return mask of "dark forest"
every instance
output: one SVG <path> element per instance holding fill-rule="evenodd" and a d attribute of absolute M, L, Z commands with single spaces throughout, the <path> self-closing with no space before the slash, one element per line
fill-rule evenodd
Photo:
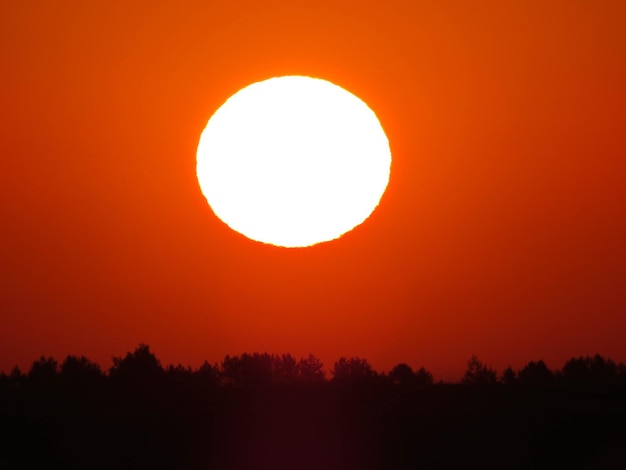
<path fill-rule="evenodd" d="M 16 368 L 10 373 L 0 375 L 0 417 L 3 437 L 0 449 L 0 468 L 133 469 L 335 469 L 434 468 L 619 468 L 626 462 L 626 366 L 600 356 L 571 358 L 560 370 L 550 370 L 543 361 L 531 361 L 518 371 L 508 368 L 499 375 L 475 356 L 469 360 L 461 383 L 436 382 L 430 372 L 401 363 L 385 374 L 376 372 L 364 358 L 339 358 L 325 375 L 323 364 L 313 355 L 295 360 L 291 355 L 249 354 L 226 356 L 220 365 L 206 362 L 196 369 L 180 365 L 164 367 L 147 345 L 142 344 L 122 357 L 114 357 L 112 367 L 107 371 L 85 357 L 69 356 L 60 363 L 50 357 L 40 357 L 25 374 Z"/>

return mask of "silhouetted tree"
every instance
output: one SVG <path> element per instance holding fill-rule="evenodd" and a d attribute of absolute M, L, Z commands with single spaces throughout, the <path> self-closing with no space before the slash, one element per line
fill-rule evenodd
<path fill-rule="evenodd" d="M 554 374 L 546 365 L 543 360 L 536 361 L 531 361 L 518 372 L 518 383 L 523 385 L 532 386 L 547 386 L 553 384 L 554 380 Z"/>
<path fill-rule="evenodd" d="M 225 385 L 237 387 L 262 386 L 266 386 L 272 383 L 273 375 L 273 361 L 271 356 L 266 353 L 261 354 L 257 353 L 251 354 L 245 353 L 240 356 L 231 356 L 227 355 L 222 362 L 221 373 Z"/>
<path fill-rule="evenodd" d="M 219 381 L 219 370 L 217 366 L 211 365 L 206 359 L 203 363 L 194 374 L 197 380 L 199 387 L 204 390 L 211 389 L 215 388 Z"/>
<path fill-rule="evenodd" d="M 503 372 L 500 379 L 503 384 L 508 385 L 512 385 L 516 383 L 517 383 L 517 376 L 514 370 L 509 365 Z"/>
<path fill-rule="evenodd" d="M 393 367 L 389 373 L 388 376 L 392 383 L 401 386 L 407 386 L 415 384 L 416 380 L 415 374 L 410 366 L 405 363 L 400 363 Z"/>
<path fill-rule="evenodd" d="M 4 394 L 6 392 L 11 389 L 9 376 L 3 372 L 0 372 L 0 394 Z"/>
<path fill-rule="evenodd" d="M 584 357 L 573 358 L 567 361 L 563 367 L 561 373 L 561 379 L 564 383 L 582 385 L 603 385 L 616 383 L 618 379 L 618 368 L 614 361 L 610 359 L 605 359 L 597 353 L 593 358 L 588 356 Z"/>
<path fill-rule="evenodd" d="M 421 387 L 433 385 L 434 381 L 433 378 L 433 374 L 425 369 L 424 367 L 420 367 L 415 373 L 416 385 Z"/>
<path fill-rule="evenodd" d="M 367 360 L 357 357 L 348 358 L 342 357 L 335 363 L 332 372 L 333 376 L 333 382 L 349 382 L 358 382 L 376 377 L 376 373 Z"/>
<path fill-rule="evenodd" d="M 298 374 L 298 364 L 291 354 L 284 354 L 280 355 L 272 355 L 273 371 L 273 380 L 275 383 L 288 384 L 292 384 L 297 380 Z"/>
<path fill-rule="evenodd" d="M 158 381 L 162 379 L 164 375 L 164 371 L 158 359 L 150 350 L 148 345 L 140 343 L 133 353 L 128 353 L 123 357 L 112 357 L 113 365 L 109 372 L 109 376 L 114 380 L 128 385 L 149 387 L 154 385 Z"/>
<path fill-rule="evenodd" d="M 7 380 L 6 385 L 6 391 L 18 391 L 22 388 L 26 378 L 25 374 L 23 374 L 21 370 L 18 366 L 14 366 L 10 373 L 6 377 Z"/>
<path fill-rule="evenodd" d="M 22 381 L 25 377 L 21 370 L 18 366 L 14 366 L 14 367 L 9 375 L 9 379 L 13 381 Z"/>
<path fill-rule="evenodd" d="M 88 390 L 93 392 L 104 383 L 105 377 L 99 365 L 91 361 L 84 356 L 78 356 L 68 355 L 61 365 L 60 370 L 60 378 L 63 384 L 69 389 L 84 392 Z"/>
<path fill-rule="evenodd" d="M 193 369 L 189 366 L 186 367 L 179 363 L 179 364 L 175 366 L 173 365 L 169 365 L 166 370 L 166 374 L 174 377 L 186 380 L 193 375 Z"/>
<path fill-rule="evenodd" d="M 462 383 L 470 385 L 488 385 L 495 384 L 497 380 L 496 372 L 482 362 L 474 354 L 467 364 L 467 369 L 462 380 Z"/>
<path fill-rule="evenodd" d="M 618 368 L 615 362 L 610 359 L 606 359 L 597 353 L 592 359 L 590 367 L 594 383 L 601 384 L 612 384 L 617 381 L 618 373 Z"/>
<path fill-rule="evenodd" d="M 620 362 L 617 366 L 617 377 L 621 384 L 626 384 L 626 364 Z"/>
<path fill-rule="evenodd" d="M 58 375 L 58 362 L 52 357 L 41 356 L 38 360 L 34 361 L 30 369 L 27 377 L 29 382 L 35 386 L 41 387 L 50 386 L 55 382 Z"/>
<path fill-rule="evenodd" d="M 433 375 L 423 367 L 414 372 L 411 367 L 404 363 L 401 363 L 397 365 L 389 372 L 388 377 L 391 381 L 393 383 L 402 387 L 423 387 L 433 385 Z"/>
<path fill-rule="evenodd" d="M 20 369 L 16 365 L 9 374 L 5 374 L 4 372 L 0 372 L 0 410 L 2 406 L 2 401 L 1 397 L 3 394 L 7 394 L 21 391 L 25 378 L 24 374 L 22 374 Z"/>
<path fill-rule="evenodd" d="M 194 373 L 191 367 L 186 367 L 180 364 L 176 365 L 169 365 L 165 370 L 165 376 L 169 384 L 179 389 L 188 388 L 193 380 Z"/>
<path fill-rule="evenodd" d="M 248 354 L 225 358 L 221 366 L 204 362 L 197 370 L 180 364 L 164 368 L 145 344 L 115 360 L 109 377 L 84 356 L 68 356 L 59 368 L 53 358 L 42 357 L 34 363 L 26 377 L 16 368 L 9 374 L 0 373 L 0 423 L 4 432 L 0 444 L 0 468 L 283 468 L 288 461 L 289 468 L 533 468 L 558 461 L 557 468 L 577 468 L 581 463 L 590 468 L 622 468 L 626 429 L 623 425 L 623 390 L 595 385 L 626 378 L 626 366 L 598 356 L 570 359 L 564 368 L 566 378 L 578 378 L 587 385 L 570 390 L 565 387 L 526 389 L 516 386 L 481 387 L 434 385 L 431 390 L 418 390 L 419 384 L 432 385 L 432 374 L 422 367 L 416 371 L 403 362 L 392 368 L 387 377 L 378 375 L 365 359 L 341 357 L 333 366 L 333 384 L 311 385 L 324 380 L 322 363 L 313 354 L 297 361 L 290 355 Z M 517 373 L 509 366 L 502 374 L 502 383 L 544 384 L 552 372 L 543 361 L 530 361 Z M 468 363 L 464 383 L 489 384 L 496 382 L 495 372 L 474 356 Z M 72 392 L 64 383 L 82 384 L 91 379 L 103 381 L 102 393 L 91 395 Z M 262 388 L 266 385 L 290 383 L 295 379 L 298 386 Z M 484 442 L 492 443 L 488 452 L 476 452 Z M 233 390 L 220 383 L 251 387 Z M 124 387 L 125 383 L 144 385 L 150 388 Z"/>
<path fill-rule="evenodd" d="M 60 375 L 65 378 L 76 380 L 87 380 L 100 379 L 104 375 L 100 367 L 97 363 L 90 361 L 86 356 L 80 356 L 68 355 L 60 367 Z"/>
<path fill-rule="evenodd" d="M 324 381 L 325 377 L 323 369 L 323 364 L 317 357 L 310 353 L 309 356 L 305 358 L 301 358 L 298 362 L 297 366 L 298 376 L 303 383 L 320 383 Z"/>
<path fill-rule="evenodd" d="M 564 382 L 570 384 L 578 384 L 590 382 L 590 372 L 587 360 L 581 356 L 581 357 L 569 359 L 562 368 L 561 373 L 561 377 Z"/>

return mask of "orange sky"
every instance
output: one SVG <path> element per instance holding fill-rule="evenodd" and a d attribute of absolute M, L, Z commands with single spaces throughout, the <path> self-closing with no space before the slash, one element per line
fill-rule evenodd
<path fill-rule="evenodd" d="M 499 369 L 541 358 L 555 368 L 574 355 L 599 353 L 626 361 L 626 2 L 478 2 L 356 1 L 291 2 L 265 1 L 114 2 L 97 0 L 70 7 L 64 2 L 4 2 L 0 8 L 0 320 L 0 370 L 27 365 L 40 355 L 84 354 L 108 367 L 111 355 L 120 355 L 146 341 L 163 361 L 195 365 L 245 351 L 315 353 L 329 366 L 341 355 L 366 357 L 380 371 L 402 361 L 433 370 L 435 378 L 458 379 L 472 353 Z M 378 209 L 363 225 L 337 241 L 305 249 L 287 250 L 255 243 L 229 230 L 213 215 L 199 189 L 195 173 L 195 151 L 201 131 L 212 113 L 233 93 L 252 82 L 287 73 L 319 76 L 349 89 L 376 111 L 389 137 L 393 156 L 391 181 Z"/>

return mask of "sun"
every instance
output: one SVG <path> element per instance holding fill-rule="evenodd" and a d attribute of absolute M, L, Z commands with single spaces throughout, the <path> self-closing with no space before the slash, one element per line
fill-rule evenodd
<path fill-rule="evenodd" d="M 336 239 L 365 221 L 377 206 L 388 184 L 391 165 L 391 154 L 388 139 L 375 113 L 359 98 L 342 88 L 326 80 L 302 76 L 282 76 L 251 84 L 231 96 L 211 117 L 201 136 L 197 151 L 197 175 L 201 189 L 214 213 L 232 229 L 255 241 L 285 247 L 304 247 Z"/>

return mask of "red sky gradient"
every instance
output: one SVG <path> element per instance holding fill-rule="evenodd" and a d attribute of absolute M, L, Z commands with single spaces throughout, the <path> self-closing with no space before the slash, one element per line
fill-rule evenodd
<path fill-rule="evenodd" d="M 204 1 L 182 2 L 2 2 L 0 14 L 0 370 L 27 366 L 40 355 L 84 354 L 108 367 L 111 355 L 121 355 L 145 341 L 164 362 L 196 365 L 246 351 L 315 353 L 329 366 L 341 355 L 366 357 L 380 371 L 402 362 L 431 369 L 436 379 L 457 380 L 472 353 L 499 370 L 541 358 L 557 369 L 569 356 L 599 353 L 626 362 L 626 2 L 556 1 L 510 2 L 330 1 L 308 2 Z M 285 74 L 305 74 L 330 80 L 364 99 L 378 115 L 388 135 L 393 155 L 391 182 L 378 210 L 360 227 L 336 241 L 305 249 L 282 249 L 255 243 L 231 231 L 214 216 L 200 191 L 195 174 L 195 152 L 199 137 L 210 116 L 232 93 L 253 82 Z"/>

